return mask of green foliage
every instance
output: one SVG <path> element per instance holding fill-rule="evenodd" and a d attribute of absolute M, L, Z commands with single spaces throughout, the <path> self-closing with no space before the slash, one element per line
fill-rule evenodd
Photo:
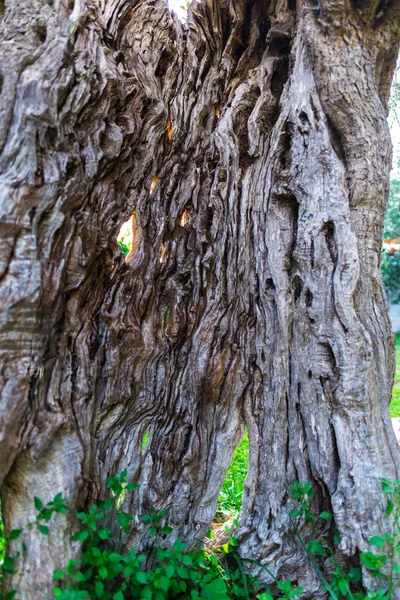
<path fill-rule="evenodd" d="M 0 590 L 3 590 L 4 574 L 12 575 L 18 571 L 18 559 L 24 549 L 24 543 L 20 543 L 20 550 L 16 550 L 11 554 L 9 551 L 9 543 L 17 541 L 22 537 L 23 529 L 17 529 L 11 530 L 7 537 L 5 537 L 2 520 L 0 518 Z M 65 500 L 60 493 L 55 496 L 53 500 L 45 504 L 37 497 L 34 498 L 34 505 L 37 512 L 36 518 L 33 522 L 29 522 L 26 526 L 27 529 L 37 528 L 40 534 L 45 535 L 49 535 L 49 527 L 44 524 L 50 521 L 54 513 L 65 514 L 68 510 Z M 10 590 L 3 597 L 0 591 L 0 600 L 13 600 L 17 593 L 16 590 Z"/>
<path fill-rule="evenodd" d="M 136 598 L 147 600 L 166 600 L 175 598 L 211 600 L 229 600 L 233 598 L 255 598 L 255 587 L 259 583 L 246 576 L 239 558 L 236 553 L 237 540 L 232 537 L 222 549 L 213 553 L 201 548 L 197 551 L 189 551 L 186 544 L 178 538 L 168 547 L 164 547 L 164 540 L 174 532 L 166 522 L 168 510 L 152 511 L 141 516 L 141 522 L 148 526 L 149 537 L 161 542 L 139 553 L 133 548 L 128 548 L 126 542 L 135 529 L 134 518 L 120 510 L 123 494 L 136 488 L 135 484 L 127 483 L 125 470 L 120 476 L 112 476 L 106 481 L 112 495 L 107 499 L 94 505 L 86 512 L 81 512 L 77 515 L 81 523 L 81 529 L 74 535 L 74 539 L 83 542 L 81 561 L 70 561 L 63 571 L 56 571 L 53 576 L 56 583 L 54 590 L 55 597 L 60 600 L 73 600 L 81 598 L 91 598 L 101 600 L 124 600 Z M 111 529 L 103 525 L 114 522 L 120 530 L 119 545 L 115 547 L 115 534 L 111 543 Z M 286 594 L 284 598 L 295 598 Z"/>
<path fill-rule="evenodd" d="M 336 548 L 340 543 L 340 535 L 336 532 L 331 540 L 329 534 L 324 532 L 323 522 L 333 519 L 333 515 L 329 511 L 324 511 L 317 516 L 313 513 L 312 502 L 314 495 L 310 482 L 302 483 L 295 481 L 290 493 L 300 506 L 291 512 L 291 516 L 295 532 L 303 549 L 307 555 L 315 571 L 320 578 L 331 599 L 336 600 L 390 600 L 394 597 L 393 593 L 400 590 L 400 580 L 397 575 L 400 571 L 399 555 L 400 551 L 400 481 L 382 480 L 382 492 L 387 495 L 387 515 L 391 518 L 392 530 L 381 535 L 373 535 L 369 541 L 372 550 L 359 554 L 361 564 L 369 571 L 371 576 L 381 581 L 380 587 L 373 591 L 364 591 L 361 586 L 361 567 L 353 567 L 346 571 L 339 564 L 336 557 Z M 302 520 L 313 524 L 312 538 L 307 544 L 301 534 L 299 528 Z M 332 562 L 333 573 L 328 581 L 321 568 L 326 566 L 326 559 Z M 300 519 L 296 524 L 294 518 Z M 381 550 L 379 554 L 376 549 Z"/>
<path fill-rule="evenodd" d="M 125 257 L 126 256 L 129 254 L 130 250 L 130 246 L 126 244 L 122 241 L 119 241 L 118 243 Z"/>
<path fill-rule="evenodd" d="M 132 228 L 130 224 L 130 219 L 122 227 L 119 235 L 118 236 L 117 241 L 124 255 L 127 256 L 131 250 L 132 246 L 133 236 L 132 232 Z"/>
<path fill-rule="evenodd" d="M 234 453 L 232 461 L 219 495 L 217 512 L 216 516 L 216 520 L 220 521 L 224 521 L 231 516 L 239 513 L 241 508 L 244 488 L 244 484 L 248 469 L 249 445 L 248 433 L 246 428 L 242 439 Z"/>
<path fill-rule="evenodd" d="M 238 552 L 239 540 L 233 536 L 233 530 L 228 528 L 229 540 L 219 548 L 207 549 L 203 546 L 197 551 L 189 550 L 187 545 L 178 538 L 168 541 L 174 530 L 167 524 L 168 510 L 152 510 L 141 516 L 141 522 L 148 526 L 149 539 L 157 540 L 139 553 L 127 543 L 136 527 L 134 518 L 121 510 L 123 497 L 138 486 L 127 481 L 126 469 L 120 475 L 108 478 L 106 483 L 110 493 L 108 498 L 90 507 L 88 511 L 76 513 L 82 527 L 73 537 L 82 543 L 81 560 L 70 560 L 64 569 L 54 571 L 54 597 L 59 600 L 171 600 L 175 599 L 186 600 L 295 600 L 304 590 L 289 580 L 279 580 L 266 566 L 240 556 Z M 361 583 L 361 570 L 357 565 L 345 570 L 337 560 L 337 547 L 340 542 L 340 535 L 332 532 L 333 515 L 327 509 L 316 515 L 313 509 L 315 494 L 311 483 L 295 481 L 289 491 L 296 504 L 290 514 L 295 535 L 332 600 L 392 600 L 394 592 L 399 590 L 400 518 L 400 481 L 383 480 L 381 489 L 387 497 L 387 515 L 392 524 L 391 531 L 370 537 L 370 551 L 359 554 L 361 563 L 379 583 L 376 590 L 364 592 Z M 52 501 L 45 504 L 35 497 L 36 518 L 27 528 L 36 527 L 44 535 L 50 534 L 47 525 L 55 512 L 63 514 L 68 510 L 65 501 L 59 493 Z M 273 585 L 263 590 L 255 578 L 246 574 L 244 565 L 247 561 L 265 570 L 273 580 Z M 1 569 L 6 573 L 14 573 L 18 566 L 18 552 L 11 555 L 6 551 Z M 7 543 L 23 537 L 23 530 L 13 530 L 8 536 Z M 12 589 L 1 600 L 12 600 L 17 594 Z M 330 576 L 324 572 L 326 561 L 331 561 Z M 307 541 L 300 532 L 306 523 Z M 232 526 L 238 527 L 235 519 Z"/>
<path fill-rule="evenodd" d="M 395 303 L 400 302 L 400 192 L 400 163 L 398 154 L 395 151 L 397 166 L 392 173 L 391 178 L 390 192 L 384 222 L 384 245 L 381 262 L 383 279 L 387 295 L 390 302 Z M 400 84 L 399 80 L 400 72 L 400 64 L 396 70 L 389 104 L 390 116 L 390 120 L 392 124 L 400 124 L 399 116 L 400 96 Z"/>
<path fill-rule="evenodd" d="M 383 236 L 384 240 L 381 264 L 383 280 L 388 298 L 390 302 L 395 303 L 400 302 L 400 249 L 399 245 L 400 241 L 400 173 L 398 169 L 391 175 L 391 183 L 384 223 L 384 231 Z"/>
<path fill-rule="evenodd" d="M 400 417 L 400 334 L 396 334 L 396 368 L 395 381 L 393 390 L 392 395 L 392 400 L 390 410 L 391 417 Z"/>

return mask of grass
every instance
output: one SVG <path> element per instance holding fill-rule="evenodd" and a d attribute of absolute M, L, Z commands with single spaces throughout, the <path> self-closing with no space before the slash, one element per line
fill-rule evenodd
<path fill-rule="evenodd" d="M 244 482 L 247 475 L 248 467 L 249 445 L 248 433 L 246 428 L 242 439 L 236 449 L 229 469 L 219 495 L 218 500 L 218 506 L 216 516 L 216 521 L 220 522 L 236 516 L 240 513 L 244 488 Z"/>
<path fill-rule="evenodd" d="M 390 407 L 390 411 L 391 417 L 400 417 L 400 334 L 396 334 L 396 367 L 395 384 L 393 388 L 392 401 Z"/>

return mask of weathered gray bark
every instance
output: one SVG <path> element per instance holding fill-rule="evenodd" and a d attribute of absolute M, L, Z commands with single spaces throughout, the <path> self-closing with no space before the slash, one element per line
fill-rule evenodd
<path fill-rule="evenodd" d="M 151 508 L 170 508 L 168 519 L 176 534 L 194 543 L 205 533 L 215 512 L 218 493 L 245 422 L 249 429 L 251 454 L 239 534 L 243 553 L 304 584 L 307 598 L 322 598 L 319 586 L 293 537 L 288 515 L 291 505 L 287 490 L 294 478 L 315 482 L 317 507 L 333 510 L 344 554 L 351 558 L 385 522 L 379 478 L 399 475 L 399 451 L 390 425 L 388 407 L 393 376 L 393 344 L 379 268 L 382 224 L 387 193 L 390 152 L 386 107 L 400 36 L 400 1 L 300 0 L 208 1 L 193 7 L 185 28 L 159 0 L 4 0 L 0 25 L 2 72 L 0 143 L 1 324 L 0 477 L 6 528 L 20 527 L 31 518 L 34 494 L 47 501 L 61 490 L 73 509 L 104 493 L 104 479 L 125 467 L 140 485 L 130 509 L 137 515 Z M 72 549 L 68 537 L 75 524 L 69 514 L 56 520 L 48 541 L 26 534 L 28 552 L 13 582 L 21 600 L 38 600 L 50 595 L 52 570 L 62 567 Z M 117 228 L 134 212 L 135 247 L 126 265 L 116 245 Z M 135 545 L 147 538 L 145 526 L 139 524 Z M 148 430 L 151 439 L 142 455 L 141 441 Z"/>

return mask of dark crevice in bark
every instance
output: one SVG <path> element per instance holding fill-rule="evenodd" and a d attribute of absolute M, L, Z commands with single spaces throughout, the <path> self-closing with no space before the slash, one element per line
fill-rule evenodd
<path fill-rule="evenodd" d="M 282 168 L 289 170 L 291 163 L 292 158 L 291 154 L 293 131 L 293 124 L 287 121 L 286 120 L 282 128 L 282 140 L 280 140 L 281 150 L 281 158 Z"/>
<path fill-rule="evenodd" d="M 378 5 L 375 12 L 375 18 L 378 19 L 384 15 L 384 11 L 387 10 L 392 3 L 392 1 L 385 0 L 381 0 Z"/>
<path fill-rule="evenodd" d="M 291 43 L 291 38 L 287 33 L 283 33 L 278 31 L 274 31 L 270 34 L 268 42 L 267 50 L 268 56 L 279 57 L 286 57 L 289 55 Z"/>
<path fill-rule="evenodd" d="M 321 13 L 321 9 L 320 0 L 312 0 L 312 9 L 315 17 L 318 18 L 319 18 Z"/>
<path fill-rule="evenodd" d="M 289 75 L 289 57 L 283 57 L 276 60 L 274 65 L 273 72 L 271 80 L 271 90 L 273 95 L 278 99 L 280 98 L 283 90 L 283 88 L 288 79 Z"/>
<path fill-rule="evenodd" d="M 343 141 L 338 129 L 328 117 L 328 122 L 329 126 L 328 129 L 331 143 L 334 150 L 339 159 L 344 165 L 345 168 L 347 168 L 346 159 L 345 149 Z"/>
<path fill-rule="evenodd" d="M 46 41 L 47 37 L 47 27 L 45 23 L 37 23 L 34 28 L 35 33 L 39 43 L 43 45 Z"/>
<path fill-rule="evenodd" d="M 296 275 L 293 279 L 294 299 L 295 305 L 298 302 L 301 296 L 303 287 L 303 283 L 300 277 Z"/>
<path fill-rule="evenodd" d="M 315 263 L 315 243 L 313 238 L 311 238 L 310 245 L 310 263 L 311 269 L 314 269 Z"/>
<path fill-rule="evenodd" d="M 335 224 L 331 221 L 327 221 L 323 226 L 321 232 L 325 237 L 326 242 L 332 262 L 336 269 L 338 259 L 338 255 L 337 246 L 335 238 Z"/>
<path fill-rule="evenodd" d="M 336 436 L 336 432 L 333 424 L 331 422 L 329 425 L 330 429 L 332 442 L 333 452 L 333 463 L 337 466 L 336 470 L 332 472 L 332 478 L 335 492 L 337 488 L 338 478 L 341 466 L 341 462 L 340 457 L 338 444 Z"/>
<path fill-rule="evenodd" d="M 290 460 L 291 462 L 290 441 L 290 411 L 289 407 L 290 403 L 289 395 L 286 391 L 285 395 L 286 401 L 286 421 L 287 425 L 286 436 L 285 459 L 285 465 L 286 471 L 288 471 Z M 291 375 L 291 370 L 289 365 L 289 370 Z M 289 376 L 289 380 L 292 378 L 290 374 Z M 289 364 L 290 366 L 290 356 L 289 358 Z M 290 381 L 289 385 L 292 382 Z"/>
<path fill-rule="evenodd" d="M 313 295 L 309 289 L 307 288 L 305 292 L 305 303 L 307 308 L 311 308 L 312 307 L 313 299 Z"/>

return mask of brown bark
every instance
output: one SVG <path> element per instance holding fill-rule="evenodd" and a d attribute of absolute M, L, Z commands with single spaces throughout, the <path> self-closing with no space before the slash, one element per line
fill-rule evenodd
<path fill-rule="evenodd" d="M 333 0 L 262 0 L 222 2 L 211 0 L 193 6 L 183 27 L 160 0 L 21 0 L 16 4 L 6 0 L 0 27 L 2 57 L 0 226 L 1 254 L 0 297 L 1 374 L 0 477 L 6 528 L 20 527 L 30 519 L 34 494 L 47 501 L 61 490 L 73 509 L 103 494 L 105 477 L 125 468 L 140 485 L 130 509 L 137 515 L 151 508 L 167 508 L 175 534 L 195 544 L 207 530 L 215 512 L 218 493 L 245 423 L 249 429 L 251 452 L 240 528 L 241 552 L 304 584 L 307 599 L 323 597 L 317 581 L 295 540 L 288 517 L 291 505 L 287 490 L 294 478 L 315 482 L 317 508 L 333 510 L 343 553 L 351 560 L 372 535 L 386 526 L 379 479 L 399 475 L 399 451 L 391 429 L 388 408 L 393 377 L 393 343 L 379 268 L 382 224 L 387 194 L 390 151 L 386 105 L 400 37 L 400 2 Z M 41 599 L 51 588 L 51 572 L 62 566 L 71 551 L 69 535 L 75 524 L 70 515 L 57 521 L 47 544 L 26 533 L 28 552 L 13 583 L 23 600 Z M 134 213 L 135 246 L 126 264 L 115 243 L 118 227 Z M 138 524 L 137 545 L 147 539 L 146 526 Z M 151 436 L 143 454 L 140 445 L 147 430 Z"/>

